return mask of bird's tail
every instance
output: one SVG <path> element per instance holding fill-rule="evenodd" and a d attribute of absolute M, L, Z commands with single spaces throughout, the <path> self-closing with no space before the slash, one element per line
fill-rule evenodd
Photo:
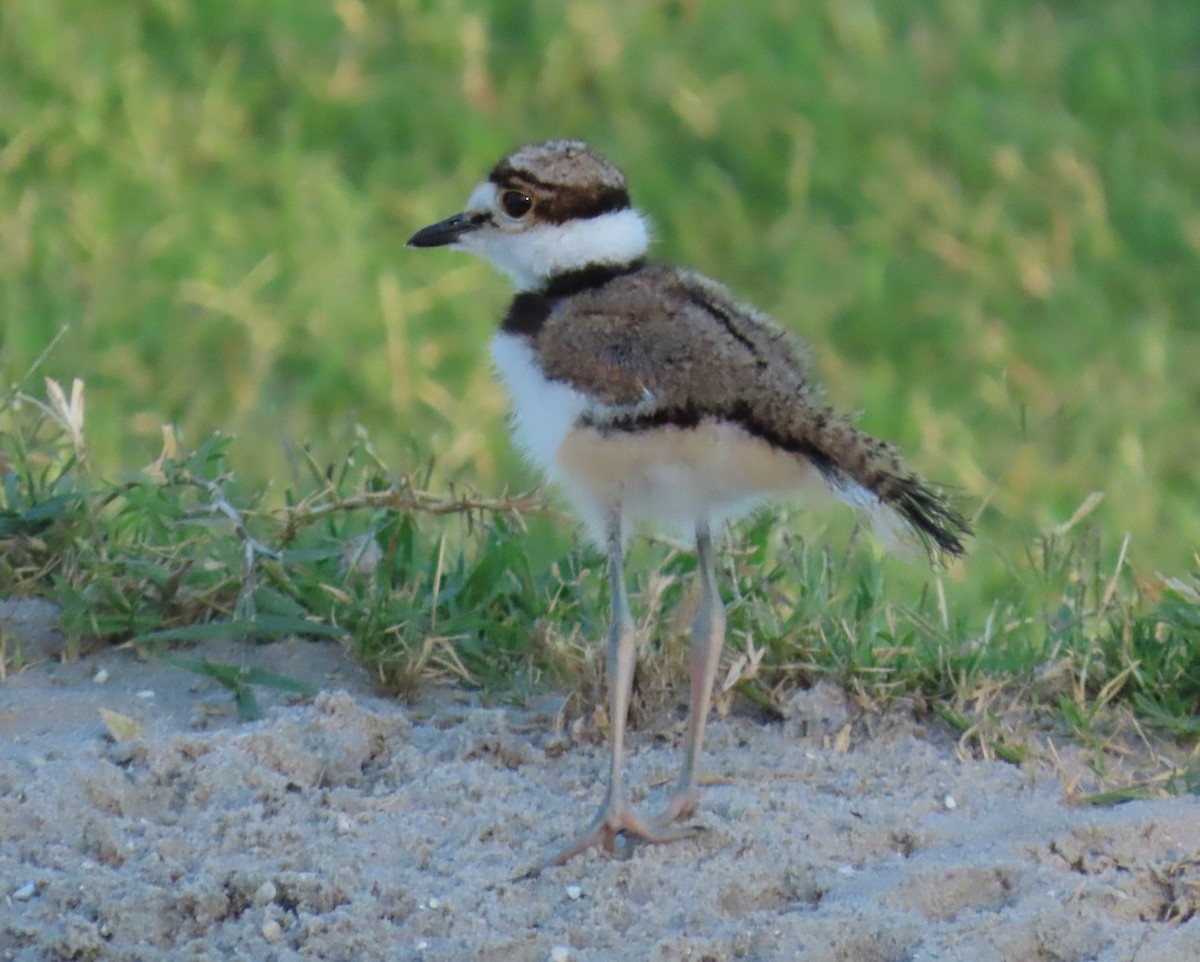
<path fill-rule="evenodd" d="M 908 468 L 894 448 L 858 430 L 829 411 L 817 421 L 819 428 L 810 439 L 808 455 L 840 499 L 874 514 L 882 507 L 885 515 L 897 517 L 916 534 L 932 557 L 944 554 L 961 557 L 965 552 L 964 540 L 972 534 L 970 525 L 945 494 Z"/>

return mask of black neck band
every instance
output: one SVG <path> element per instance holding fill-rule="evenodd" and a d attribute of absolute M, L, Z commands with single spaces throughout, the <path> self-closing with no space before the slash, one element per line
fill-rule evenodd
<path fill-rule="evenodd" d="M 634 272 L 643 266 L 644 260 L 640 258 L 620 265 L 606 264 L 594 264 L 578 269 L 563 272 L 550 277 L 540 289 L 521 293 L 515 296 L 501 324 L 501 330 L 507 333 L 531 336 L 536 336 L 559 300 L 601 287 L 616 278 Z"/>

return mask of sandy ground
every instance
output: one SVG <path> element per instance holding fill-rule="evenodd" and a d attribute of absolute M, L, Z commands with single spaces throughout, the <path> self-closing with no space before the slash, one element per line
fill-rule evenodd
<path fill-rule="evenodd" d="M 852 717 L 840 691 L 826 685 L 796 696 L 787 722 L 769 725 L 734 717 L 714 721 L 705 768 L 709 775 L 696 838 L 668 846 L 589 854 L 527 881 L 513 878 L 581 828 L 598 805 L 604 746 L 573 742 L 561 733 L 554 698 L 539 709 L 485 709 L 464 693 L 440 692 L 411 707 L 373 696 L 362 672 L 333 645 L 296 641 L 260 647 L 213 645 L 199 653 L 221 661 L 252 662 L 323 688 L 313 703 L 288 704 L 269 698 L 265 721 L 239 725 L 225 693 L 205 679 L 117 650 L 70 663 L 46 660 L 0 683 L 0 960 L 160 960 L 164 959 L 561 960 L 979 960 L 1191 962 L 1200 958 L 1200 920 L 1189 917 L 1200 896 L 1200 814 L 1193 799 L 1139 802 L 1108 809 L 1067 807 L 1058 781 L 1038 768 L 957 760 L 954 741 L 937 725 L 901 715 L 854 721 L 849 740 L 832 737 Z M 635 804 L 652 811 L 662 804 L 677 766 L 678 728 L 634 733 L 628 763 Z M 114 741 L 101 718 L 102 708 L 138 721 L 143 733 Z M 7 608 L 9 641 L 37 631 Z"/>

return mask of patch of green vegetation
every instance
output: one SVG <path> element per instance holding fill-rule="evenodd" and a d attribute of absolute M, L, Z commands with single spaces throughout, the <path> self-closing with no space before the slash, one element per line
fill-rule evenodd
<path fill-rule="evenodd" d="M 95 481 L 88 467 L 87 440 L 72 429 L 80 400 L 52 386 L 48 403 L 15 392 L 0 402 L 0 438 L 16 457 L 7 465 L 0 521 L 0 584 L 9 592 L 44 594 L 57 602 L 74 651 L 109 641 L 131 641 L 155 656 L 181 643 L 217 638 L 266 639 L 298 634 L 336 639 L 351 647 L 382 688 L 408 694 L 437 678 L 518 696 L 527 689 L 563 684 L 589 702 L 599 690 L 606 609 L 603 558 L 594 548 L 576 545 L 541 563 L 527 556 L 528 523 L 558 511 L 534 494 L 485 499 L 469 493 L 426 494 L 427 477 L 404 476 L 381 461 L 365 431 L 339 461 L 321 466 L 303 449 L 293 449 L 293 473 L 281 507 L 243 490 L 229 466 L 229 439 L 214 435 L 192 453 L 175 449 L 173 435 L 153 464 L 118 481 Z M 942 572 L 908 585 L 887 558 L 855 536 L 841 549 L 794 535 L 789 515 L 765 511 L 730 530 L 722 557 L 722 580 L 729 611 L 728 667 L 718 702 L 737 694 L 778 715 L 790 690 L 830 676 L 871 703 L 888 704 L 913 695 L 932 700 L 940 716 L 982 750 L 1018 764 L 1027 748 L 999 729 L 998 713 L 987 708 L 1001 692 L 1050 710 L 1101 751 L 1108 707 L 1128 703 L 1145 724 L 1183 742 L 1194 742 L 1200 698 L 1200 576 L 1152 581 L 1136 577 L 1124 560 L 1105 570 L 1095 530 L 1063 527 L 1041 538 L 981 621 L 950 606 Z M 682 547 L 658 540 L 637 545 L 630 567 L 633 601 L 642 623 L 638 701 L 658 703 L 686 677 L 687 613 L 695 601 L 694 556 Z M 276 676 L 244 677 L 236 667 L 180 661 L 231 688 L 248 717 L 255 711 L 251 684 L 286 684 Z"/>

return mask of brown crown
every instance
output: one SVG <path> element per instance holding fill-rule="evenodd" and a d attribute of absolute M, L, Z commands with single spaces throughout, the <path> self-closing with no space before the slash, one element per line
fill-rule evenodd
<path fill-rule="evenodd" d="M 539 220 L 555 223 L 576 219 L 586 219 L 630 207 L 630 200 L 625 177 L 617 167 L 580 141 L 553 141 L 520 148 L 499 161 L 490 173 L 490 180 L 503 190 L 519 190 L 534 199 L 534 213 Z"/>

